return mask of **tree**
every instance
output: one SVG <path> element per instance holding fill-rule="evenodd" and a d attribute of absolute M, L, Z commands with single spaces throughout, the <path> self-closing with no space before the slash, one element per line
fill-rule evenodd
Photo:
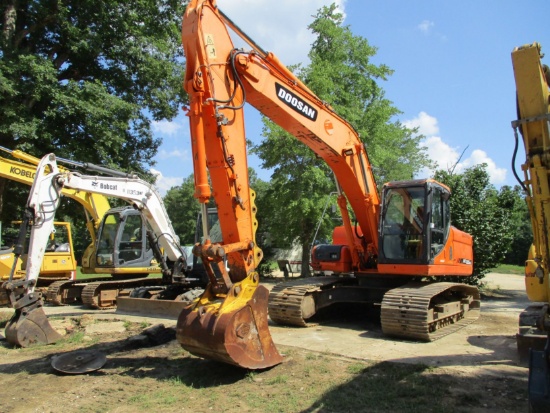
<path fill-rule="evenodd" d="M 193 195 L 195 190 L 194 185 L 194 177 L 191 175 L 185 178 L 181 186 L 173 187 L 168 191 L 163 199 L 166 209 L 176 233 L 180 238 L 181 245 L 191 245 L 195 243 L 195 234 L 197 218 L 200 211 L 200 205 L 197 199 Z"/>
<path fill-rule="evenodd" d="M 11 149 L 19 149 L 39 157 L 51 151 L 63 157 L 147 174 L 146 165 L 151 165 L 160 142 L 151 135 L 151 120 L 172 119 L 185 98 L 181 83 L 183 69 L 180 31 L 183 6 L 176 0 L 136 1 L 110 0 L 100 1 L 84 0 L 76 2 L 65 0 L 19 1 L 6 0 L 0 8 L 0 144 Z M 4 193 L 5 180 L 0 180 L 0 196 Z"/>
<path fill-rule="evenodd" d="M 515 200 L 509 189 L 505 187 L 499 193 L 490 183 L 486 164 L 480 164 L 466 170 L 461 174 L 453 174 L 447 171 L 440 170 L 436 172 L 434 178 L 450 187 L 452 195 L 450 199 L 451 207 L 451 222 L 455 227 L 472 235 L 474 244 L 474 268 L 472 277 L 461 277 L 461 281 L 469 284 L 478 285 L 488 271 L 494 268 L 503 261 L 506 253 L 510 250 L 514 236 L 514 227 L 511 223 L 511 217 L 514 210 Z"/>
<path fill-rule="evenodd" d="M 530 247 L 533 242 L 533 234 L 531 221 L 529 212 L 522 189 L 517 185 L 512 188 L 508 186 L 503 186 L 500 193 L 507 193 L 511 198 L 512 208 L 510 222 L 514 236 L 511 246 L 504 259 L 504 263 L 512 265 L 523 266 L 527 258 L 528 252 Z"/>
<path fill-rule="evenodd" d="M 422 137 L 390 119 L 400 112 L 385 98 L 383 89 L 378 85 L 378 81 L 386 79 L 393 72 L 385 65 L 376 66 L 369 61 L 376 51 L 364 38 L 353 35 L 349 27 L 343 25 L 343 17 L 337 10 L 336 5 L 321 8 L 309 27 L 316 36 L 309 55 L 311 63 L 306 67 L 296 67 L 296 73 L 320 99 L 329 103 L 339 115 L 351 123 L 365 143 L 376 174 L 379 180 L 410 179 L 416 171 L 429 164 L 428 158 L 419 144 Z M 309 262 L 309 249 L 328 194 L 335 190 L 333 176 L 326 164 L 319 160 L 311 150 L 268 120 L 264 118 L 263 141 L 253 147 L 252 151 L 258 155 L 264 168 L 274 169 L 270 188 L 267 192 L 269 211 L 261 213 L 264 220 L 269 219 L 270 234 L 277 246 L 287 246 L 297 239 L 303 247 L 302 263 Z M 328 237 L 333 223 L 326 215 L 319 233 L 321 237 Z M 302 265 L 302 275 L 309 275 L 308 265 Z"/>
<path fill-rule="evenodd" d="M 309 54 L 311 64 L 299 72 L 306 85 L 311 89 L 324 101 L 328 102 L 338 114 L 352 125 L 365 143 L 378 181 L 383 182 L 394 180 L 409 179 L 422 168 L 430 165 L 429 158 L 420 143 L 423 137 L 391 119 L 401 113 L 386 97 L 378 82 L 387 80 L 393 71 L 384 64 L 377 66 L 369 61 L 376 53 L 377 49 L 369 44 L 367 40 L 359 36 L 354 36 L 348 26 L 342 26 L 343 18 L 334 4 L 329 7 L 323 7 L 309 27 L 317 37 Z"/>

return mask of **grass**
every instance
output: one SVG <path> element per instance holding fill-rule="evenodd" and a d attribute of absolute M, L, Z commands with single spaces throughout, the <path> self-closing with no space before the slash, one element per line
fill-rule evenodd
<path fill-rule="evenodd" d="M 506 264 L 502 264 L 500 265 L 491 271 L 494 272 L 503 274 L 507 274 L 524 275 L 524 267 L 522 266 L 518 266 Z"/>
<path fill-rule="evenodd" d="M 1 329 L 5 328 L 9 320 L 12 316 L 12 313 L 0 313 L 0 329 Z"/>

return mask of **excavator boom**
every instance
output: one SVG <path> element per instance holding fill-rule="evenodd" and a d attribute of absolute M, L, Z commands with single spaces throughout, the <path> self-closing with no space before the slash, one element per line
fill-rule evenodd
<path fill-rule="evenodd" d="M 183 311 L 178 319 L 177 336 L 183 347 L 194 354 L 253 369 L 270 367 L 283 361 L 272 341 L 267 325 L 267 289 L 259 284 L 259 276 L 256 269 L 262 258 L 262 251 L 256 246 L 255 235 L 257 225 L 253 191 L 249 189 L 243 112 L 237 108 L 244 103 L 242 89 L 231 89 L 224 80 L 228 74 L 227 58 L 233 48 L 227 29 L 214 3 L 191 1 L 187 7 L 183 21 L 182 36 L 187 62 L 184 84 L 190 100 L 188 113 L 194 162 L 195 196 L 201 203 L 204 217 L 208 200 L 213 195 L 217 207 L 223 242 L 218 244 L 211 244 L 207 233 L 205 243 L 195 245 L 194 253 L 200 255 L 210 277 L 210 283 L 202 297 L 191 307 Z M 223 264 L 223 258 L 227 258 L 228 272 Z M 214 267 L 220 272 L 220 277 L 215 276 Z M 211 192 L 209 179 L 216 191 Z"/>
<path fill-rule="evenodd" d="M 34 292 L 49 236 L 54 227 L 54 217 L 51 212 L 56 209 L 60 198 L 59 193 L 49 185 L 50 177 L 59 172 L 57 166 L 48 159 L 43 159 L 36 168 L 36 174 L 27 203 L 27 213 L 21 227 L 18 241 L 15 249 L 16 261 L 21 254 L 28 224 L 31 223 L 33 229 L 31 232 L 30 245 L 39 245 L 43 247 L 35 249 L 34 255 L 29 256 L 26 268 L 26 278 L 22 280 L 13 280 L 13 268 L 9 280 L 2 284 L 2 288 L 7 294 L 15 311 L 5 328 L 5 335 L 9 343 L 23 347 L 27 347 L 33 344 L 49 344 L 53 343 L 62 337 L 53 329 L 44 313 L 42 296 L 40 292 Z"/>

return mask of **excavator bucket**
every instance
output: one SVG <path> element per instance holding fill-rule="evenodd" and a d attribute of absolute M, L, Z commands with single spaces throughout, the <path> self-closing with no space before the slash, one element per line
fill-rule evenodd
<path fill-rule="evenodd" d="M 62 336 L 51 326 L 42 306 L 42 300 L 40 299 L 31 305 L 20 308 L 16 308 L 15 313 L 8 323 L 5 329 L 5 337 L 10 344 L 22 347 L 27 347 L 37 344 L 51 344 L 59 340 Z"/>
<path fill-rule="evenodd" d="M 269 292 L 265 287 L 260 285 L 247 289 L 237 285 L 232 287 L 222 303 L 217 302 L 208 290 L 197 302 L 182 311 L 177 321 L 177 339 L 184 349 L 195 355 L 250 369 L 262 369 L 271 367 L 282 362 L 282 357 L 278 352 L 273 342 L 268 328 L 267 315 L 267 304 Z M 237 297 L 235 297 L 235 291 L 239 291 Z"/>

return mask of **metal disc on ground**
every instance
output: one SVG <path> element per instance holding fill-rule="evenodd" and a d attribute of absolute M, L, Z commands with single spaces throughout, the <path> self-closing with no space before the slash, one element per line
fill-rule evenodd
<path fill-rule="evenodd" d="M 51 365 L 54 369 L 60 372 L 70 374 L 83 374 L 95 371 L 103 367 L 107 360 L 105 354 L 94 350 L 80 350 L 68 353 L 67 353 L 53 357 Z"/>

